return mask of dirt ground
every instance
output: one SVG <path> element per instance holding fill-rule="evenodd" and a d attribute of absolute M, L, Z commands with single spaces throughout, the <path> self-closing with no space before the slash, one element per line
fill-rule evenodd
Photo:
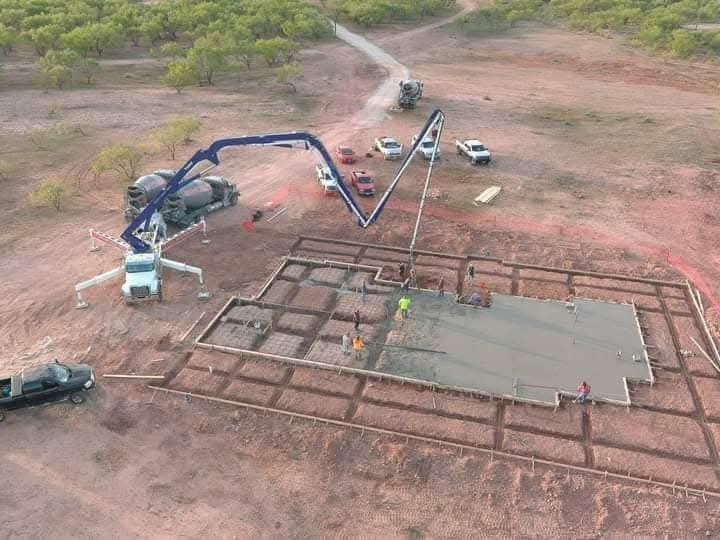
<path fill-rule="evenodd" d="M 494 256 L 531 263 L 694 281 L 710 307 L 719 305 L 718 126 L 720 68 L 663 62 L 613 40 L 530 26 L 496 36 L 467 38 L 450 25 L 425 31 L 392 25 L 366 34 L 425 83 L 425 96 L 416 112 L 392 113 L 380 99 L 370 108 L 387 71 L 338 40 L 321 44 L 302 53 L 303 73 L 295 95 L 261 69 L 178 95 L 156 84 L 162 68 L 142 51 L 127 50 L 106 65 L 95 87 L 45 92 L 35 89 L 25 55 L 0 59 L 0 158 L 12 162 L 20 172 L 2 184 L 0 345 L 3 371 L 56 357 L 92 363 L 99 372 L 164 373 L 180 363 L 191 346 L 179 339 L 197 318 L 204 326 L 232 294 L 253 295 L 302 233 L 407 246 L 425 170 L 415 162 L 380 222 L 364 232 L 337 199 L 322 197 L 314 180 L 313 161 L 300 151 L 238 149 L 217 170 L 240 184 L 241 204 L 209 218 L 211 244 L 184 244 L 173 257 L 204 267 L 213 298 L 199 303 L 193 278 L 167 276 L 167 302 L 126 308 L 119 298 L 117 282 L 87 293 L 91 309 L 76 311 L 72 284 L 114 267 L 120 257 L 108 249 L 89 254 L 88 227 L 118 234 L 122 229 L 122 186 L 109 177 L 94 179 L 88 171 L 97 150 L 112 142 L 146 141 L 150 130 L 175 116 L 197 115 L 204 129 L 180 156 L 227 135 L 305 130 L 320 134 L 329 147 L 347 141 L 363 154 L 377 135 L 394 135 L 407 144 L 432 109 L 440 107 L 449 117 L 419 243 L 424 249 Z M 490 536 L 715 535 L 720 531 L 718 502 L 545 470 L 469 455 L 462 457 L 439 448 L 320 426 L 154 394 L 142 386 L 102 381 L 86 405 L 76 409 L 67 404 L 12 413 L 0 429 L 3 441 L 0 525 L 8 537 L 46 536 L 51 529 L 60 537 L 214 536 L 231 537 L 379 536 L 405 538 L 468 536 L 480 531 Z M 66 178 L 75 193 L 63 213 L 28 208 L 25 193 L 48 175 Z M 453 154 L 454 137 L 478 137 L 492 149 L 496 160 L 488 168 L 474 168 Z M 239 225 L 254 208 L 288 208 L 288 212 L 250 234 Z M 361 160 L 383 188 L 395 166 L 375 158 Z M 504 189 L 490 208 L 475 208 L 470 201 L 491 184 Z M 173 166 L 160 150 L 149 148 L 142 170 Z M 386 110 L 368 123 L 365 113 Z M 710 416 L 718 407 L 705 404 Z"/>

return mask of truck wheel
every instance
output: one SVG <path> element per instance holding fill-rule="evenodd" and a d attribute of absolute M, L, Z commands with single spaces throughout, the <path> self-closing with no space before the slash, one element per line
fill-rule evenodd
<path fill-rule="evenodd" d="M 70 400 L 72 404 L 77 405 L 81 404 L 85 402 L 85 398 L 82 394 L 78 393 L 71 394 L 70 399 Z"/>
<path fill-rule="evenodd" d="M 231 206 L 235 206 L 237 204 L 238 200 L 238 193 L 236 192 L 232 194 L 230 200 L 230 204 Z"/>

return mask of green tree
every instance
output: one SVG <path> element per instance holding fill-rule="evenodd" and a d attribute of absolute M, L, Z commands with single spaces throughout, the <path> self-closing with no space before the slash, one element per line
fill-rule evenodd
<path fill-rule="evenodd" d="M 14 173 L 16 169 L 14 165 L 7 161 L 0 159 L 0 180 L 8 180 Z"/>
<path fill-rule="evenodd" d="M 261 39 L 256 41 L 255 46 L 258 55 L 263 57 L 270 67 L 291 62 L 299 49 L 299 45 L 287 39 L 279 37 L 268 39 Z"/>
<path fill-rule="evenodd" d="M 152 46 L 162 38 L 163 32 L 163 28 L 161 24 L 157 21 L 153 19 L 143 20 L 139 28 L 141 36 L 145 38 Z"/>
<path fill-rule="evenodd" d="M 164 57 L 168 57 L 174 59 L 184 58 L 187 51 L 183 46 L 176 42 L 170 42 L 163 44 L 160 48 L 160 54 Z"/>
<path fill-rule="evenodd" d="M 24 9 L 20 9 L 9 7 L 3 7 L 0 11 L 0 23 L 8 27 L 17 30 L 21 30 L 22 22 L 26 17 L 27 13 Z"/>
<path fill-rule="evenodd" d="M 290 19 L 284 22 L 281 26 L 282 31 L 284 35 L 291 39 L 316 39 L 328 36 L 331 32 L 330 26 L 325 18 L 313 9 L 305 8 L 297 13 Z"/>
<path fill-rule="evenodd" d="M 168 86 L 175 88 L 179 94 L 182 89 L 199 83 L 199 77 L 197 72 L 193 65 L 186 59 L 178 59 L 168 64 L 166 73 L 163 78 L 163 83 Z"/>
<path fill-rule="evenodd" d="M 54 87 L 61 89 L 73 80 L 73 72 L 80 60 L 80 56 L 75 51 L 69 50 L 53 51 L 48 52 L 44 57 L 39 60 L 40 74 L 40 81 L 44 88 Z"/>
<path fill-rule="evenodd" d="M 193 67 L 199 76 L 201 81 L 207 82 L 207 84 L 212 85 L 216 74 L 225 71 L 229 68 L 229 64 L 228 60 L 232 49 L 231 43 L 227 36 L 219 34 L 214 34 L 197 39 L 187 54 L 187 60 Z"/>
<path fill-rule="evenodd" d="M 177 146 L 183 142 L 184 136 L 183 132 L 175 126 L 167 125 L 155 130 L 152 134 L 152 139 L 163 147 L 168 150 L 171 160 L 175 160 Z"/>
<path fill-rule="evenodd" d="M 51 49 L 55 48 L 59 42 L 60 37 L 63 33 L 63 28 L 56 25 L 47 25 L 22 32 L 21 37 L 30 43 L 33 47 L 38 56 L 43 56 Z"/>
<path fill-rule="evenodd" d="M 344 0 L 324 0 L 323 7 L 328 13 L 333 25 L 333 34 L 337 35 L 337 26 L 339 18 L 344 14 Z"/>
<path fill-rule="evenodd" d="M 142 152 L 138 147 L 126 144 L 117 144 L 112 146 L 107 147 L 100 152 L 93 165 L 93 172 L 97 176 L 107 172 L 115 172 L 124 181 L 135 181 L 138 169 L 142 159 Z"/>
<path fill-rule="evenodd" d="M 697 47 L 697 43 L 692 33 L 686 30 L 676 30 L 672 32 L 669 44 L 669 49 L 672 55 L 676 57 L 683 58 L 691 56 L 695 51 Z"/>
<path fill-rule="evenodd" d="M 302 66 L 297 62 L 291 62 L 280 67 L 277 71 L 277 78 L 279 82 L 289 85 L 293 92 L 298 91 L 293 81 L 302 74 Z"/>
<path fill-rule="evenodd" d="M 130 39 L 134 46 L 138 46 L 143 35 L 142 27 L 143 19 L 143 11 L 140 4 L 122 3 L 116 7 L 110 16 L 109 21 L 116 26 L 122 29 L 123 33 Z"/>
<path fill-rule="evenodd" d="M 16 31 L 12 28 L 0 23 L 0 48 L 6 56 L 10 54 L 13 50 L 18 40 L 18 35 Z"/>
<path fill-rule="evenodd" d="M 717 53 L 720 53 L 720 32 L 716 33 L 715 33 L 713 37 L 709 40 L 709 48 Z"/>
<path fill-rule="evenodd" d="M 122 42 L 122 32 L 120 28 L 112 24 L 106 23 L 98 23 L 96 24 L 90 25 L 89 29 L 93 39 L 93 47 L 98 56 L 102 56 L 103 52 L 107 49 L 119 46 Z"/>
<path fill-rule="evenodd" d="M 46 179 L 41 183 L 39 187 L 32 191 L 28 195 L 28 200 L 31 205 L 37 207 L 52 207 L 58 212 L 62 210 L 68 198 L 68 193 L 63 182 L 58 179 Z"/>
<path fill-rule="evenodd" d="M 252 62 L 257 53 L 257 49 L 253 40 L 242 40 L 234 43 L 231 49 L 231 53 L 236 59 L 242 63 L 247 70 L 250 70 L 252 66 Z"/>
<path fill-rule="evenodd" d="M 202 124 L 199 119 L 192 117 L 183 117 L 172 120 L 168 125 L 178 130 L 182 135 L 182 142 L 186 144 L 190 143 L 192 135 L 196 133 L 201 128 Z"/>
<path fill-rule="evenodd" d="M 90 26 L 82 26 L 73 29 L 69 32 L 62 35 L 61 39 L 63 46 L 76 52 L 83 57 L 87 57 L 94 51 L 95 37 L 93 32 Z"/>
<path fill-rule="evenodd" d="M 92 59 L 88 58 L 80 58 L 74 67 L 76 72 L 84 78 L 86 84 L 90 85 L 94 77 L 99 73 L 100 69 L 100 64 L 96 61 Z"/>

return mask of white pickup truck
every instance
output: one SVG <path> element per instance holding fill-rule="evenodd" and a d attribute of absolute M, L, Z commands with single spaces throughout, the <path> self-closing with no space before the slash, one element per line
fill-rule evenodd
<path fill-rule="evenodd" d="M 375 139 L 373 148 L 382 153 L 384 160 L 393 160 L 402 158 L 402 145 L 396 140 L 390 137 L 380 137 Z"/>
<path fill-rule="evenodd" d="M 336 179 L 332 175 L 329 168 L 325 166 L 320 165 L 316 165 L 316 173 L 318 182 L 325 195 L 333 194 L 338 191 L 338 185 Z"/>
<path fill-rule="evenodd" d="M 491 155 L 489 151 L 480 141 L 471 139 L 472 140 L 456 140 L 455 143 L 458 155 L 464 155 L 474 164 L 489 164 L 491 160 Z"/>
<path fill-rule="evenodd" d="M 424 159 L 429 160 L 433 159 L 433 151 L 435 147 L 435 139 L 427 135 L 420 143 L 417 147 L 416 152 L 422 155 Z M 439 159 L 441 154 L 439 144 L 434 157 L 435 161 Z M 411 143 L 413 146 L 416 142 L 418 137 L 416 134 L 412 139 Z"/>

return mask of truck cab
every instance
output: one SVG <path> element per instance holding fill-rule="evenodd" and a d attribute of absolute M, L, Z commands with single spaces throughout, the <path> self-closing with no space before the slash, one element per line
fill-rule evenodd
<path fill-rule="evenodd" d="M 351 147 L 345 145 L 341 145 L 336 148 L 336 156 L 339 161 L 344 164 L 351 164 L 355 163 L 356 159 L 355 153 Z"/>
<path fill-rule="evenodd" d="M 430 136 L 426 136 L 420 143 L 417 148 L 416 152 L 422 155 L 424 159 L 429 160 L 433 159 L 433 150 L 434 150 L 436 141 Z M 434 156 L 434 160 L 438 160 L 441 154 L 439 144 Z M 416 134 L 412 139 L 411 145 L 414 145 L 416 142 L 418 137 Z"/>
<path fill-rule="evenodd" d="M 325 195 L 335 194 L 338 190 L 338 185 L 336 179 L 332 175 L 329 168 L 325 166 L 320 165 L 316 165 L 316 174 L 318 182 Z"/>
<path fill-rule="evenodd" d="M 123 297 L 126 303 L 131 303 L 135 301 L 147 300 L 155 298 L 162 301 L 162 286 L 161 277 L 159 271 L 160 267 L 158 257 L 155 253 L 138 253 L 136 254 L 129 254 L 126 259 L 125 270 L 125 281 L 122 287 Z"/>
<path fill-rule="evenodd" d="M 375 139 L 374 145 L 374 149 L 380 152 L 385 160 L 394 160 L 402 158 L 402 146 L 398 141 L 391 137 L 383 136 Z"/>
<path fill-rule="evenodd" d="M 29 367 L 7 378 L 0 378 L 0 420 L 4 419 L 4 411 L 54 401 L 69 395 L 73 403 L 81 403 L 85 398 L 78 393 L 92 388 L 95 384 L 95 373 L 91 366 L 84 364 L 67 364 L 56 362 Z"/>
<path fill-rule="evenodd" d="M 352 171 L 351 176 L 351 184 L 356 190 L 359 195 L 364 196 L 373 196 L 375 193 L 374 181 L 371 175 L 364 171 Z"/>
<path fill-rule="evenodd" d="M 456 147 L 459 155 L 464 155 L 474 164 L 489 164 L 491 160 L 491 154 L 485 145 L 477 140 L 471 139 L 469 140 L 456 140 Z"/>

